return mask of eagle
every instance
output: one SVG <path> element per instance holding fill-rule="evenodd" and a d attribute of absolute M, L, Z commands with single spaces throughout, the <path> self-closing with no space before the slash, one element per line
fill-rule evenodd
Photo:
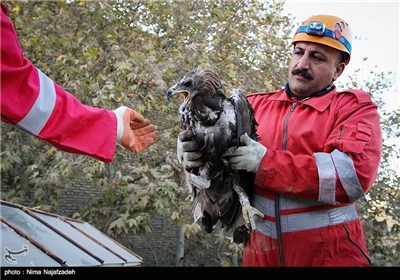
<path fill-rule="evenodd" d="M 257 130 L 258 124 L 254 117 L 254 111 L 245 94 L 242 90 L 234 88 L 229 96 L 222 82 L 217 74 L 208 67 L 202 65 L 187 73 L 173 86 L 167 90 L 166 97 L 170 102 L 172 96 L 178 93 L 184 96 L 184 100 L 179 107 L 179 112 L 181 119 L 181 128 L 184 132 L 182 141 L 195 140 L 201 153 L 204 164 L 199 167 L 185 170 L 190 185 L 193 204 L 193 212 L 194 222 L 200 220 L 206 232 L 211 233 L 219 221 L 226 231 L 233 230 L 233 241 L 238 244 L 246 241 L 251 228 L 255 228 L 253 216 L 262 214 L 250 205 L 251 198 L 254 187 L 254 180 L 255 174 L 247 171 L 232 170 L 228 162 L 223 156 L 229 147 L 240 147 L 240 136 L 246 133 L 254 140 L 259 141 Z"/>

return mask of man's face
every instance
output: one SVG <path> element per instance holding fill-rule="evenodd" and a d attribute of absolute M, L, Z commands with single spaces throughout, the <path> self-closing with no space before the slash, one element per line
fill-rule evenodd
<path fill-rule="evenodd" d="M 299 97 L 306 97 L 323 89 L 329 85 L 329 83 L 337 79 L 341 75 L 346 65 L 340 61 L 340 51 L 325 45 L 307 42 L 299 42 L 295 44 L 289 68 L 288 80 L 290 88 L 295 95 Z"/>

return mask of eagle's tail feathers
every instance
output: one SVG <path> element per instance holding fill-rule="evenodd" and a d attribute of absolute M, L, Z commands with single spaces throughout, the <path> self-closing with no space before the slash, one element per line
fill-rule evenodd
<path fill-rule="evenodd" d="M 215 224 L 214 225 L 213 220 L 210 214 L 204 211 L 203 213 L 202 220 L 201 220 L 204 227 L 205 227 L 205 231 L 208 233 L 211 233 L 213 229 Z"/>
<path fill-rule="evenodd" d="M 248 227 L 244 224 L 236 228 L 235 229 L 233 232 L 233 241 L 238 244 L 243 243 L 244 243 L 247 241 L 250 231 Z"/>
<path fill-rule="evenodd" d="M 241 206 L 239 201 L 238 200 L 237 196 L 232 196 L 233 200 L 230 204 L 225 207 L 224 207 L 227 211 L 221 213 L 220 219 L 222 227 L 224 227 L 228 230 L 235 224 L 238 218 L 241 214 Z M 225 209 L 221 209 L 221 211 L 223 210 Z"/>

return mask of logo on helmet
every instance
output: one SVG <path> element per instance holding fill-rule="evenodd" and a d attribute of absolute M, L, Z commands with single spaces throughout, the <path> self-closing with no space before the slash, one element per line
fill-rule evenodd
<path fill-rule="evenodd" d="M 334 35 L 336 39 L 340 39 L 342 36 L 341 31 L 339 29 L 335 29 L 334 31 Z"/>

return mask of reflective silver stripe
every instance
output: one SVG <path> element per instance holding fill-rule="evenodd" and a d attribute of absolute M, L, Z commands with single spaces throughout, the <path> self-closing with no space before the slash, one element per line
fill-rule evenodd
<path fill-rule="evenodd" d="M 352 204 L 347 206 L 329 209 L 286 215 L 281 215 L 281 227 L 282 232 L 292 232 L 324 227 L 338 224 L 358 219 L 358 215 L 354 204 Z M 257 195 L 253 197 L 253 205 L 267 216 L 274 217 L 274 201 L 273 201 Z M 256 231 L 260 232 L 267 236 L 274 238 L 277 238 L 276 222 L 256 218 Z M 307 207 L 304 204 L 303 207 Z"/>
<path fill-rule="evenodd" d="M 315 201 L 317 200 L 305 199 L 301 199 L 288 197 L 284 196 L 280 196 L 280 210 L 295 209 L 319 206 L 326 205 L 326 203 Z M 252 205 L 259 210 L 265 214 L 271 217 L 275 217 L 275 212 L 274 208 L 275 206 L 274 201 L 270 200 L 258 195 L 254 195 L 252 199 Z"/>
<path fill-rule="evenodd" d="M 314 157 L 315 157 L 318 170 L 319 178 L 319 201 L 331 204 L 335 204 L 336 177 L 336 171 L 330 153 L 324 153 L 320 152 L 318 153 L 314 153 Z"/>
<path fill-rule="evenodd" d="M 281 210 L 290 209 L 296 209 L 308 207 L 313 207 L 317 206 L 326 205 L 326 203 L 325 203 L 310 199 L 302 199 L 290 197 L 282 196 L 280 196 L 280 208 Z"/>
<path fill-rule="evenodd" d="M 277 239 L 277 231 L 275 223 L 270 221 L 264 220 L 263 220 L 259 222 L 256 221 L 256 227 L 255 231 L 259 232 L 267 236 L 272 238 Z M 255 218 L 258 219 L 260 218 Z"/>
<path fill-rule="evenodd" d="M 253 195 L 251 205 L 260 211 L 265 215 L 272 217 L 275 217 L 274 208 L 275 206 L 274 201 L 270 200 L 258 195 Z M 275 238 L 277 238 L 277 231 L 275 223 L 267 220 L 265 220 L 256 215 L 255 214 L 256 230 L 264 234 L 265 235 Z"/>
<path fill-rule="evenodd" d="M 324 227 L 338 224 L 358 219 L 358 215 L 354 204 L 352 204 L 347 206 L 316 211 L 312 211 L 308 212 L 281 216 L 282 232 L 291 232 Z"/>
<path fill-rule="evenodd" d="M 55 107 L 56 97 L 54 82 L 38 69 L 37 69 L 39 77 L 39 88 L 40 88 L 38 97 L 28 114 L 16 125 L 31 133 L 36 136 L 37 136 L 45 125 L 53 111 L 54 107 Z"/>
<path fill-rule="evenodd" d="M 265 215 L 272 217 L 275 217 L 274 210 L 274 201 L 270 200 L 258 195 L 253 195 L 251 205 L 260 211 Z"/>
<path fill-rule="evenodd" d="M 334 163 L 340 180 L 345 191 L 349 198 L 350 202 L 353 202 L 363 197 L 364 196 L 364 192 L 359 182 L 353 162 L 351 158 L 347 154 L 343 153 L 336 149 L 331 154 Z"/>

